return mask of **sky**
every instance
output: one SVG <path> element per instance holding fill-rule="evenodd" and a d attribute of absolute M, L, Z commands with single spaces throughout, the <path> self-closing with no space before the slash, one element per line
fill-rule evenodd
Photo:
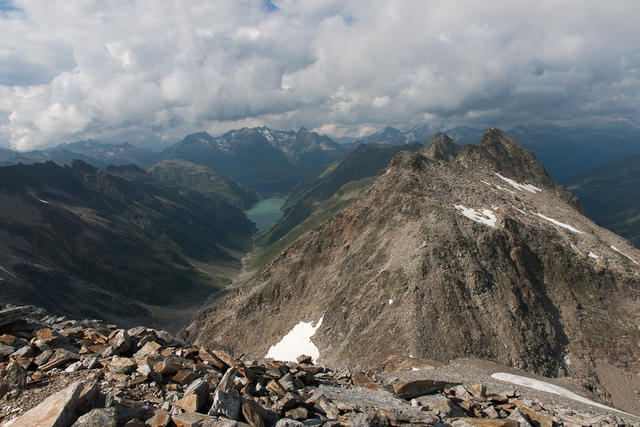
<path fill-rule="evenodd" d="M 577 1 L 551 0 L 528 1 L 302 0 L 167 1 L 135 0 L 0 0 L 0 145 L 26 151 L 89 138 L 112 142 L 153 140 L 160 144 L 175 142 L 187 134 L 204 130 L 214 135 L 245 126 L 267 126 L 277 129 L 296 129 L 302 126 L 336 137 L 361 137 L 389 125 L 404 129 L 427 124 L 440 128 L 460 125 L 505 127 L 530 123 L 566 124 L 624 122 L 640 126 L 640 4 L 637 0 Z"/>

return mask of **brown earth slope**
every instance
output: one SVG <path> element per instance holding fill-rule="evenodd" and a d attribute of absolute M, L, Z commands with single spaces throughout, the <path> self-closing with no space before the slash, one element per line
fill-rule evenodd
<path fill-rule="evenodd" d="M 234 291 L 219 303 L 199 313 L 184 334 L 192 340 L 261 356 L 299 322 L 324 320 L 313 337 L 323 363 L 366 369 L 395 354 L 440 360 L 469 356 L 481 357 L 547 376 L 569 375 L 587 381 L 601 395 L 627 410 L 640 411 L 619 397 L 639 392 L 628 381 L 640 373 L 640 254 L 628 242 L 586 218 L 576 198 L 550 179 L 534 155 L 502 132 L 490 128 L 476 146 L 456 147 L 445 135 L 438 135 L 418 153 L 399 153 L 363 195 L 349 207 L 290 246 L 256 275 L 253 288 Z"/>

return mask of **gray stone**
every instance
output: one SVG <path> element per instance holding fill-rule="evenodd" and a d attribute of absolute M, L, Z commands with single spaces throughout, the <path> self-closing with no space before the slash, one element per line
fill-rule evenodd
<path fill-rule="evenodd" d="M 97 408 L 80 417 L 71 427 L 117 427 L 117 421 L 115 408 Z"/>
<path fill-rule="evenodd" d="M 53 350 L 49 349 L 48 349 L 46 350 L 45 350 L 39 355 L 34 359 L 34 364 L 39 367 L 45 364 L 50 359 L 53 354 Z"/>
<path fill-rule="evenodd" d="M 407 401 L 399 399 L 390 392 L 358 387 L 350 389 L 345 389 L 337 387 L 320 386 L 310 401 L 315 404 L 327 407 L 328 404 L 335 406 L 341 413 L 354 412 L 383 411 L 387 417 L 397 420 L 405 419 L 412 423 L 430 423 L 434 421 L 429 414 L 411 406 Z M 329 418 L 337 418 L 333 408 L 330 412 L 325 411 Z M 326 400 L 327 404 L 322 401 L 322 398 Z"/>
<path fill-rule="evenodd" d="M 137 365 L 133 359 L 124 357 L 114 357 L 112 361 L 109 363 L 108 368 L 109 372 L 116 374 L 127 374 L 131 373 L 137 369 Z"/>
<path fill-rule="evenodd" d="M 15 347 L 3 344 L 0 344 L 0 357 L 6 357 L 10 355 L 17 350 L 16 349 Z"/>
<path fill-rule="evenodd" d="M 214 392 L 213 403 L 208 413 L 210 415 L 220 415 L 233 420 L 237 420 L 239 415 L 241 404 L 239 393 L 236 389 L 231 389 L 229 393 L 226 392 L 219 388 Z"/>
<path fill-rule="evenodd" d="M 275 427 L 306 427 L 304 426 L 306 425 L 299 421 L 287 418 L 281 418 L 275 425 Z"/>
<path fill-rule="evenodd" d="M 448 418 L 459 417 L 465 417 L 465 412 L 448 398 L 442 395 L 430 395 L 428 396 L 423 396 L 417 399 L 416 398 L 417 405 L 423 409 L 433 413 L 443 420 Z"/>
<path fill-rule="evenodd" d="M 236 368 L 232 367 L 225 372 L 219 383 L 217 388 L 226 392 L 229 392 L 230 390 L 235 388 L 234 384 L 234 380 L 238 372 Z"/>
<path fill-rule="evenodd" d="M 99 357 L 95 356 L 89 356 L 82 361 L 83 366 L 87 369 L 93 369 L 99 366 Z"/>
<path fill-rule="evenodd" d="M 119 355 L 126 353 L 130 349 L 131 341 L 130 337 L 127 331 L 122 329 L 109 341 L 115 353 Z"/>
<path fill-rule="evenodd" d="M 512 412 L 507 418 L 507 419 L 514 420 L 518 423 L 519 427 L 531 427 L 531 425 L 518 408 L 515 408 Z"/>
<path fill-rule="evenodd" d="M 68 373 L 75 372 L 82 369 L 84 367 L 83 366 L 82 362 L 78 361 L 76 361 L 63 370 Z"/>
<path fill-rule="evenodd" d="M 347 420 L 348 425 L 354 427 L 384 427 L 391 426 L 391 424 L 387 418 L 378 414 L 374 413 L 359 413 L 352 417 Z"/>
<path fill-rule="evenodd" d="M 410 399 L 418 396 L 435 393 L 442 391 L 446 388 L 451 387 L 453 384 L 447 382 L 425 379 L 420 380 L 406 381 L 397 381 L 392 384 L 395 394 L 399 397 L 406 399 Z"/>
<path fill-rule="evenodd" d="M 196 394 L 207 395 L 209 391 L 209 386 L 207 381 L 203 378 L 198 378 L 189 384 L 185 391 L 185 395 L 192 393 Z"/>
<path fill-rule="evenodd" d="M 34 353 L 34 349 L 30 346 L 24 346 L 13 352 L 10 356 L 14 358 L 23 357 L 31 357 Z"/>
<path fill-rule="evenodd" d="M 82 382 L 77 382 L 54 394 L 46 399 L 38 405 L 19 417 L 6 423 L 5 426 L 41 426 L 61 427 L 70 425 L 76 420 L 75 408 L 78 397 L 83 388 Z"/>

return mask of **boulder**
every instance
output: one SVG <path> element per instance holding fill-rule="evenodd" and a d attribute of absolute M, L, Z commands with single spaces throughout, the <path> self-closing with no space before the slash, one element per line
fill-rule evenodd
<path fill-rule="evenodd" d="M 76 382 L 64 389 L 50 396 L 38 405 L 19 417 L 6 423 L 5 426 L 22 427 L 44 426 L 59 427 L 65 427 L 71 425 L 76 419 L 76 415 L 75 411 L 78 398 L 84 386 L 82 382 Z"/>
<path fill-rule="evenodd" d="M 172 356 L 167 356 L 161 358 L 153 364 L 153 369 L 154 371 L 166 376 L 173 376 L 182 369 L 183 365 L 184 359 L 178 357 Z"/>
<path fill-rule="evenodd" d="M 152 417 L 146 420 L 147 425 L 151 427 L 166 427 L 171 421 L 171 416 L 165 411 L 161 409 L 157 409 Z"/>
<path fill-rule="evenodd" d="M 116 412 L 114 408 L 96 408 L 78 418 L 72 427 L 116 427 L 117 423 Z"/>
<path fill-rule="evenodd" d="M 226 417 L 233 420 L 237 420 L 239 415 L 241 404 L 239 393 L 236 389 L 231 389 L 230 392 L 226 392 L 219 388 L 214 392 L 213 403 L 208 413 L 210 415 L 218 415 Z"/>
<path fill-rule="evenodd" d="M 57 348 L 53 353 L 46 363 L 38 368 L 45 371 L 55 368 L 59 368 L 66 367 L 67 365 L 80 359 L 80 356 L 66 349 L 62 348 Z"/>
<path fill-rule="evenodd" d="M 109 342 L 114 350 L 115 353 L 119 355 L 123 354 L 129 351 L 131 346 L 131 339 L 127 331 L 123 329 L 119 329 L 114 336 L 109 339 Z"/>
<path fill-rule="evenodd" d="M 452 384 L 447 382 L 425 379 L 420 380 L 404 381 L 397 381 L 392 384 L 394 392 L 397 396 L 405 399 L 409 399 L 423 395 L 437 393 L 443 391 L 444 389 L 452 386 Z"/>
<path fill-rule="evenodd" d="M 184 413 L 182 414 L 173 415 L 171 419 L 177 427 L 212 427 L 217 425 L 217 418 L 208 415 L 196 413 Z"/>
<path fill-rule="evenodd" d="M 133 359 L 125 357 L 119 357 L 115 356 L 108 365 L 108 370 L 113 374 L 129 374 L 136 370 L 137 365 Z"/>
<path fill-rule="evenodd" d="M 156 354 L 162 347 L 161 345 L 154 341 L 149 341 L 143 345 L 133 356 L 136 359 L 140 359 L 145 357 L 151 354 Z"/>

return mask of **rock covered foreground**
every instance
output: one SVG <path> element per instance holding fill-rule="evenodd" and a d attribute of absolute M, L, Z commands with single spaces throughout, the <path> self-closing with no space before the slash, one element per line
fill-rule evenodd
<path fill-rule="evenodd" d="M 30 307 L 5 307 L 0 313 L 0 421 L 12 426 L 174 426 L 382 426 L 419 425 L 487 426 L 618 425 L 629 422 L 610 414 L 578 413 L 569 409 L 558 411 L 527 399 L 517 391 L 489 395 L 482 384 L 469 387 L 432 379 L 407 380 L 363 372 L 334 371 L 312 364 L 309 357 L 301 356 L 297 363 L 266 360 L 233 359 L 224 351 L 189 345 L 165 332 L 142 327 L 125 330 L 96 321 L 77 321 L 48 315 L 43 310 Z"/>

